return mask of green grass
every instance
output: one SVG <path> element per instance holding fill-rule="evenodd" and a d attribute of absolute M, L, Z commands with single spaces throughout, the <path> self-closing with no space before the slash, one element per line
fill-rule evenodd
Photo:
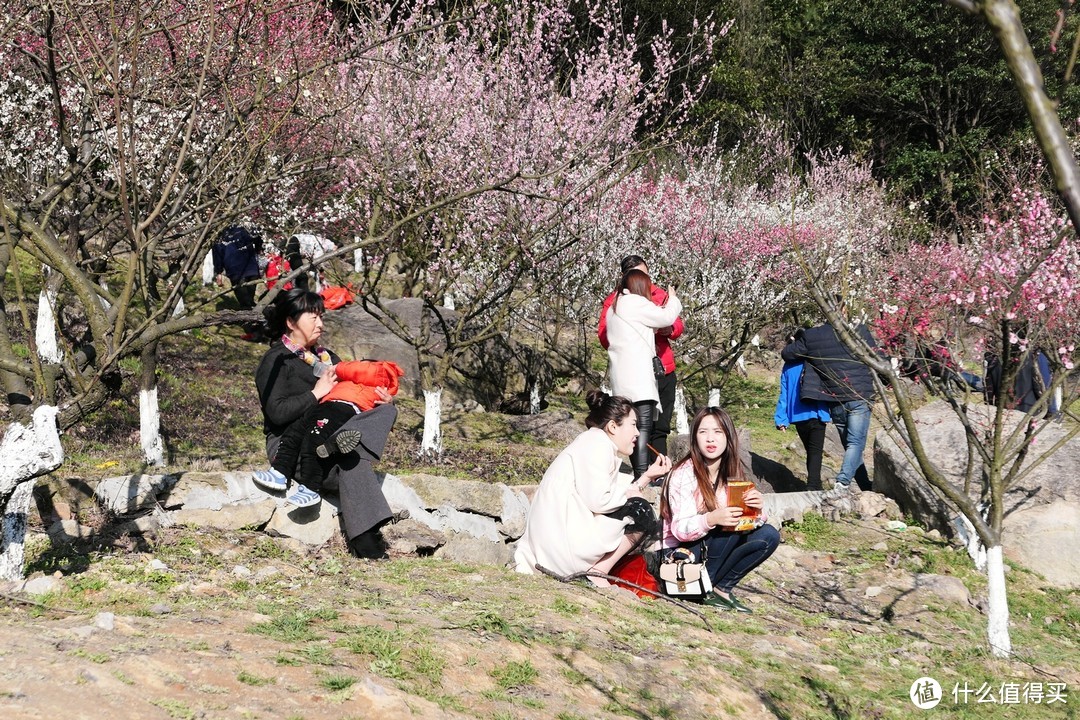
<path fill-rule="evenodd" d="M 320 638 L 311 628 L 317 618 L 316 614 L 306 611 L 297 611 L 280 616 L 266 622 L 258 623 L 249 627 L 248 632 L 269 637 L 278 641 L 291 643 L 312 641 Z"/>
<path fill-rule="evenodd" d="M 274 684 L 275 680 L 272 678 L 266 678 L 252 674 L 242 669 L 235 678 L 240 682 L 244 684 L 256 687 Z"/>
<path fill-rule="evenodd" d="M 539 676 L 538 672 L 529 660 L 522 662 L 509 662 L 493 669 L 490 673 L 500 687 L 506 690 L 533 684 Z"/>
<path fill-rule="evenodd" d="M 791 523 L 790 528 L 793 532 L 789 537 L 793 536 L 797 537 L 801 536 L 801 545 L 811 550 L 835 550 L 837 546 L 837 541 L 839 534 L 835 524 L 830 522 L 817 513 L 808 512 L 804 514 L 802 522 L 796 523 Z"/>
<path fill-rule="evenodd" d="M 344 675 L 331 675 L 325 677 L 320 680 L 320 685 L 331 691 L 339 691 L 347 689 L 357 682 L 356 678 Z"/>

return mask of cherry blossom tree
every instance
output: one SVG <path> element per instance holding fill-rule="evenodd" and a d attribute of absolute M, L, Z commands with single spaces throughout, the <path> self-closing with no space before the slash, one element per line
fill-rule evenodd
<path fill-rule="evenodd" d="M 946 238 L 894 248 L 877 285 L 859 296 L 870 314 L 880 314 L 875 325 L 887 351 L 902 356 L 920 342 L 924 349 L 932 345 L 931 329 L 954 341 L 951 351 L 955 356 L 992 354 L 1001 361 L 1001 390 L 990 408 L 961 380 L 959 367 L 940 373 L 924 373 L 920 380 L 951 405 L 965 431 L 968 447 L 968 465 L 960 478 L 949 476 L 926 451 L 907 384 L 895 381 L 888 361 L 864 345 L 849 329 L 832 300 L 836 287 L 815 277 L 811 293 L 848 346 L 887 383 L 885 424 L 942 502 L 955 509 L 967 527 L 970 553 L 989 579 L 988 638 L 994 655 L 1009 656 L 1008 607 L 1002 555 L 1002 537 L 1007 493 L 1018 485 L 1038 462 L 1080 432 L 1074 424 L 1057 443 L 1036 442 L 1053 417 L 1048 411 L 1055 391 L 1063 390 L 1063 409 L 1076 400 L 1076 388 L 1067 383 L 1080 330 L 1076 280 L 1080 264 L 1080 246 L 1064 211 L 1040 190 L 1016 188 L 1000 206 L 987 213 L 963 245 Z M 1046 353 L 1051 373 L 1036 404 L 1017 412 L 1011 390 L 1022 366 L 1032 368 L 1038 352 Z M 944 355 L 934 358 L 948 368 L 953 359 Z"/>
<path fill-rule="evenodd" d="M 735 149 L 723 149 L 714 142 L 700 148 L 683 143 L 667 154 L 668 160 L 644 166 L 620 181 L 585 220 L 582 231 L 591 238 L 580 246 L 577 264 L 562 277 L 561 294 L 584 299 L 576 310 L 595 325 L 598 303 L 612 288 L 620 257 L 633 252 L 647 258 L 655 283 L 678 285 L 686 328 L 678 343 L 681 381 L 699 376 L 705 388 L 717 387 L 761 330 L 789 318 L 807 298 L 801 291 L 804 262 L 811 262 L 828 273 L 846 277 L 852 291 L 862 291 L 876 277 L 887 246 L 899 232 L 898 211 L 887 200 L 882 186 L 872 178 L 869 167 L 838 154 L 808 156 L 796 165 L 794 148 L 783 129 L 764 122 Z"/>
<path fill-rule="evenodd" d="M 353 217 L 365 218 L 366 257 L 361 286 L 372 291 L 392 276 L 404 295 L 422 298 L 427 310 L 422 328 L 408 328 L 389 313 L 379 292 L 361 292 L 364 306 L 416 349 L 427 403 L 423 451 L 437 453 L 442 387 L 464 353 L 513 328 L 526 314 L 522 309 L 547 288 L 542 276 L 559 272 L 567 262 L 566 250 L 580 238 L 562 231 L 563 224 L 605 191 L 612 178 L 651 145 L 672 136 L 698 92 L 700 80 L 680 89 L 678 101 L 667 100 L 687 69 L 707 59 L 713 32 L 701 27 L 699 45 L 681 55 L 675 54 L 671 35 L 642 39 L 623 32 L 617 3 L 589 3 L 586 17 L 573 14 L 570 2 L 477 3 L 465 17 L 446 16 L 433 1 L 411 4 L 390 40 L 344 69 L 350 79 L 341 92 L 352 92 L 348 132 L 365 146 L 351 157 L 346 187 Z M 417 212 L 437 205 L 443 197 L 457 199 L 431 211 Z M 491 191 L 463 196 L 464 190 L 480 187 Z M 643 70 L 643 56 L 648 59 L 650 75 Z M 450 300 L 455 313 L 442 312 Z"/>

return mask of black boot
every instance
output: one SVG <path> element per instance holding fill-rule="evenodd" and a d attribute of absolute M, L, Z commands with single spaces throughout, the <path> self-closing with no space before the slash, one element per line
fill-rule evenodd
<path fill-rule="evenodd" d="M 378 528 L 363 532 L 351 539 L 348 544 L 350 552 L 356 557 L 366 559 L 388 559 L 387 545 Z"/>

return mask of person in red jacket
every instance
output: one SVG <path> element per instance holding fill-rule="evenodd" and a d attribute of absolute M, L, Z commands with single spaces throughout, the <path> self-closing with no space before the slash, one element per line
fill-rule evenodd
<path fill-rule="evenodd" d="M 397 395 L 400 377 L 404 377 L 404 370 L 392 361 L 349 361 L 330 365 L 315 357 L 313 364 L 314 371 L 323 364 L 321 375 L 332 369 L 338 382 L 300 422 L 293 423 L 283 435 L 269 470 L 254 471 L 253 478 L 256 483 L 270 490 L 285 490 L 289 479 L 297 475 L 304 483 L 298 481 L 286 501 L 299 507 L 306 507 L 322 501 L 319 492 L 324 474 L 320 458 L 325 459 L 333 455 L 350 453 L 362 440 L 360 431 L 341 429 L 351 417 L 372 409 L 387 396 Z"/>
<path fill-rule="evenodd" d="M 671 326 L 657 330 L 655 334 L 655 351 L 663 365 L 666 375 L 657 378 L 657 388 L 660 400 L 659 413 L 650 432 L 649 444 L 662 454 L 667 454 L 667 437 L 670 433 L 676 389 L 676 368 L 674 355 L 670 342 L 680 337 L 684 329 L 682 318 L 677 318 Z M 607 338 L 606 315 L 615 298 L 613 291 L 604 301 L 600 314 L 598 328 L 598 337 L 602 346 L 607 349 L 609 344 Z M 631 254 L 623 258 L 620 264 L 620 273 L 624 275 L 631 270 L 640 270 L 649 275 L 648 265 L 640 255 Z M 667 291 L 653 283 L 651 287 L 651 299 L 654 304 L 662 307 L 667 301 Z M 655 459 L 655 455 L 650 454 L 649 462 Z"/>

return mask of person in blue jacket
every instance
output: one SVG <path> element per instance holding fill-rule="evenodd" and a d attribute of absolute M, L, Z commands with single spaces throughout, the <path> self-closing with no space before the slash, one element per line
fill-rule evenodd
<path fill-rule="evenodd" d="M 831 417 L 829 405 L 821 401 L 801 398 L 801 383 L 805 367 L 803 361 L 797 359 L 785 361 L 780 378 L 780 388 L 774 416 L 774 423 L 778 430 L 786 431 L 787 427 L 794 425 L 806 452 L 807 490 L 822 491 L 821 470 L 827 425 Z M 795 338 L 793 334 L 788 340 L 793 342 Z"/>

